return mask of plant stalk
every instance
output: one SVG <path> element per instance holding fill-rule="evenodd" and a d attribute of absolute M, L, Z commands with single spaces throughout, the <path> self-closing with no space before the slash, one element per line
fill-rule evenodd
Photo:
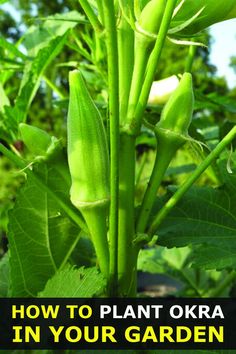
<path fill-rule="evenodd" d="M 119 228 L 118 263 L 118 274 L 119 296 L 124 297 L 131 296 L 135 296 L 136 292 L 136 254 L 133 245 L 133 241 L 135 232 L 134 227 L 134 194 L 135 172 L 135 137 L 124 133 L 120 138 L 120 172 L 119 195 L 120 204 L 119 205 Z"/>
<path fill-rule="evenodd" d="M 128 22 L 126 20 L 124 16 L 122 15 L 119 25 L 118 30 L 118 44 L 119 66 L 119 88 L 120 110 L 120 125 L 122 126 L 126 117 L 127 113 L 129 95 L 133 69 L 134 59 L 134 33 Z"/>
<path fill-rule="evenodd" d="M 104 22 L 106 33 L 107 60 L 108 64 L 108 80 L 109 102 L 110 133 L 110 180 L 111 182 L 110 187 L 111 201 L 110 205 L 109 226 L 110 258 L 110 287 L 111 295 L 113 295 L 117 288 L 117 274 L 118 230 L 118 215 L 119 193 L 119 82 L 118 59 L 118 50 L 115 13 L 113 1 L 107 0 L 103 0 L 102 5 L 104 16 Z"/>
<path fill-rule="evenodd" d="M 103 27 L 97 16 L 94 12 L 91 6 L 88 1 L 89 0 L 79 0 L 79 2 L 81 6 L 88 18 L 92 26 L 96 32 L 100 33 L 103 31 Z"/>
<path fill-rule="evenodd" d="M 164 174 L 170 163 L 176 151 L 176 148 L 172 149 L 172 143 L 168 144 L 167 140 L 164 145 L 162 144 L 158 144 L 157 149 L 156 157 L 153 169 L 143 200 L 139 214 L 136 230 L 139 233 L 143 233 L 145 232 L 150 215 L 153 206 L 157 195 L 157 192 L 161 184 Z"/>
<path fill-rule="evenodd" d="M 197 50 L 197 46 L 193 45 L 192 44 L 189 48 L 189 52 L 186 60 L 185 68 L 185 72 L 190 72 L 191 74 L 192 70 L 193 64 L 195 56 Z"/>
<path fill-rule="evenodd" d="M 229 145 L 236 135 L 236 125 L 230 131 L 215 148 L 198 167 L 190 177 L 186 181 L 173 195 L 167 202 L 159 212 L 156 216 L 151 226 L 148 231 L 149 234 L 152 235 L 156 232 L 157 228 L 169 213 L 175 206 L 183 196 L 191 187 L 195 182 L 201 175 L 211 164 L 220 154 L 225 148 L 228 144 Z"/>
<path fill-rule="evenodd" d="M 135 112 L 134 114 L 130 114 L 128 118 L 129 128 L 134 134 L 138 133 L 141 125 L 141 121 L 145 110 L 149 95 L 151 87 L 161 55 L 162 51 L 165 41 L 172 17 L 173 13 L 177 0 L 168 0 L 167 3 L 163 18 L 154 48 L 149 59 L 148 64 L 147 70 L 145 78 L 139 100 L 137 105 L 135 108 Z M 134 111 L 131 109 L 131 113 Z"/>

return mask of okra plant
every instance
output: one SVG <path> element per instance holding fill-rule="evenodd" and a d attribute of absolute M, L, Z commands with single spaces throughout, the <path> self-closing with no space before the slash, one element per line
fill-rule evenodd
<path fill-rule="evenodd" d="M 137 270 L 150 270 L 151 255 L 155 254 L 155 263 L 166 252 L 171 257 L 178 246 L 184 263 L 191 262 L 200 268 L 221 270 L 225 272 L 214 292 L 199 290 L 192 293 L 196 296 L 219 296 L 235 278 L 236 224 L 235 197 L 236 193 L 233 160 L 234 155 L 229 148 L 236 135 L 236 127 L 232 126 L 218 142 L 210 145 L 198 135 L 196 108 L 199 112 L 199 94 L 194 86 L 194 61 L 198 54 L 197 48 L 203 46 L 200 33 L 212 24 L 236 17 L 235 0 L 216 1 L 168 0 L 95 0 L 79 0 L 78 9 L 63 15 L 56 14 L 43 23 L 43 29 L 48 35 L 32 49 L 29 44 L 32 29 L 26 36 L 27 56 L 11 44 L 5 48 L 10 51 L 12 62 L 15 54 L 26 61 L 21 86 L 13 105 L 7 97 L 7 84 L 13 73 L 5 72 L 0 82 L 1 99 L 0 106 L 2 120 L 0 152 L 14 164 L 25 180 L 9 213 L 8 234 L 9 248 L 0 265 L 0 272 L 7 267 L 7 296 L 104 296 L 135 297 L 137 293 Z M 66 143 L 60 136 L 55 137 L 29 123 L 28 118 L 32 103 L 41 80 L 50 87 L 66 108 Z M 178 186 L 165 189 L 165 181 L 173 162 L 181 151 L 190 151 L 189 155 L 197 152 L 202 159 Z M 158 82 L 160 60 L 165 61 L 165 47 L 168 41 L 174 43 L 177 52 L 188 45 L 189 49 L 185 70 Z M 47 78 L 47 66 L 62 52 L 65 44 L 81 58 L 77 61 L 59 63 L 68 74 L 68 86 L 66 92 Z M 138 151 L 139 140 L 148 132 L 155 144 L 155 156 L 152 168 L 139 195 L 140 177 L 145 171 L 148 155 L 139 156 Z M 88 73 L 92 75 L 97 72 L 101 76 L 98 84 L 101 101 L 92 92 Z M 208 175 L 214 187 L 195 187 L 194 183 Z M 154 121 L 149 119 L 149 110 L 156 108 Z M 77 26 L 86 26 L 86 31 L 80 36 Z M 24 151 L 17 148 L 17 141 L 23 141 Z M 154 86 L 159 88 L 158 94 L 153 94 Z M 39 30 L 32 28 L 40 38 Z"/>

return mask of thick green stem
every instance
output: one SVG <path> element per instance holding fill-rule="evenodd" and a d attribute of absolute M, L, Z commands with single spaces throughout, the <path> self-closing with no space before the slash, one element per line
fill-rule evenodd
<path fill-rule="evenodd" d="M 192 68 L 196 52 L 197 46 L 193 45 L 192 44 L 189 48 L 189 52 L 187 58 L 185 66 L 185 72 L 190 72 L 190 73 L 192 72 Z"/>
<path fill-rule="evenodd" d="M 169 27 L 177 0 L 168 0 L 157 38 L 156 42 L 148 63 L 148 66 L 146 75 L 137 107 L 136 107 L 134 116 L 133 114 L 128 117 L 130 129 L 132 132 L 136 133 L 139 131 L 143 114 L 145 110 L 149 95 L 151 87 L 161 55 Z"/>
<path fill-rule="evenodd" d="M 117 42 L 116 21 L 113 1 L 107 0 L 103 0 L 102 5 L 104 16 L 104 23 L 106 31 L 107 60 L 108 64 L 108 79 L 109 101 L 110 134 L 110 176 L 111 180 L 110 191 L 111 197 L 109 221 L 109 231 L 110 253 L 110 289 L 115 291 L 117 287 L 117 263 L 118 241 L 118 215 L 119 193 L 119 83 L 118 60 L 118 49 Z"/>
<path fill-rule="evenodd" d="M 103 206 L 96 207 L 92 207 L 84 209 L 82 207 L 81 212 L 87 223 L 92 240 L 94 245 L 98 260 L 99 265 L 102 273 L 107 277 L 109 273 L 109 252 L 107 238 L 107 225 L 106 221 L 107 215 L 107 207 Z"/>
<path fill-rule="evenodd" d="M 135 170 L 135 137 L 123 133 L 120 138 L 120 172 L 119 195 L 120 204 L 119 205 L 119 234 L 118 257 L 118 272 L 119 296 L 135 296 L 136 290 L 136 254 L 133 246 L 134 232 L 134 192 Z"/>
<path fill-rule="evenodd" d="M 155 233 L 158 227 L 168 214 L 175 206 L 183 196 L 191 187 L 194 183 L 201 175 L 212 163 L 220 154 L 231 141 L 235 138 L 236 134 L 236 125 L 230 131 L 222 140 L 216 147 L 206 158 L 198 167 L 194 172 L 187 180 L 167 202 L 156 216 L 151 226 L 148 231 L 149 234 L 152 235 Z"/>
<path fill-rule="evenodd" d="M 82 229 L 86 231 L 87 231 L 87 227 L 84 221 L 80 215 L 76 212 L 75 212 L 71 206 L 70 206 L 64 201 L 45 184 L 34 172 L 30 170 L 28 165 L 20 158 L 16 155 L 10 151 L 1 144 L 0 145 L 0 151 L 19 168 L 25 171 L 27 174 L 41 189 L 46 191 L 58 204 L 65 212 L 71 220 L 72 220 Z"/>
<path fill-rule="evenodd" d="M 87 0 L 79 0 L 79 2 L 84 11 L 88 18 L 92 26 L 96 32 L 101 32 L 103 31 L 103 27 L 99 20 L 97 16 L 94 12 L 91 6 Z"/>
<path fill-rule="evenodd" d="M 151 48 L 150 42 L 141 34 L 136 34 L 135 53 L 135 58 L 134 67 L 131 86 L 129 98 L 128 118 L 134 116 L 136 107 L 139 99 L 142 88 L 145 75 L 146 68 L 148 60 L 150 54 Z"/>
<path fill-rule="evenodd" d="M 156 198 L 157 192 L 159 188 L 166 170 L 176 151 L 176 148 L 173 149 L 171 142 L 169 145 L 167 140 L 163 147 L 162 145 L 157 147 L 157 152 L 155 161 L 154 166 L 151 177 L 148 184 L 144 197 L 139 214 L 137 224 L 136 230 L 139 234 L 145 232 L 152 208 L 154 204 Z"/>
<path fill-rule="evenodd" d="M 120 110 L 120 124 L 123 125 L 127 112 L 128 102 L 131 82 L 133 69 L 134 55 L 134 33 L 132 29 L 126 19 L 122 16 L 119 24 L 118 31 L 118 42 L 119 64 L 119 88 Z"/>

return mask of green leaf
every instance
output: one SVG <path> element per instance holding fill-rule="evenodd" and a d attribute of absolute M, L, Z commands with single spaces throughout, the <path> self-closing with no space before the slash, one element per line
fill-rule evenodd
<path fill-rule="evenodd" d="M 195 109 L 202 110 L 207 108 L 217 112 L 218 111 L 226 112 L 227 111 L 231 113 L 236 113 L 236 104 L 235 99 L 227 96 L 219 95 L 220 94 L 214 92 L 207 95 L 203 95 L 201 91 L 196 89 L 194 92 L 195 96 Z"/>
<path fill-rule="evenodd" d="M 189 244 L 199 244 L 206 243 L 215 245 L 226 246 L 227 244 L 231 246 L 236 246 L 236 195 L 233 195 L 222 189 L 216 190 L 212 188 L 206 188 L 194 187 L 186 194 L 163 223 L 158 232 L 159 240 L 159 244 L 169 247 L 178 247 L 185 246 Z"/>
<path fill-rule="evenodd" d="M 0 297 L 6 297 L 8 296 L 9 286 L 9 260 L 8 253 L 7 253 L 1 258 L 0 263 Z"/>
<path fill-rule="evenodd" d="M 59 54 L 62 49 L 67 37 L 66 33 L 65 35 L 51 40 L 47 46 L 41 49 L 35 58 L 26 65 L 23 76 L 19 93 L 16 99 L 15 106 L 13 107 L 6 107 L 7 119 L 10 120 L 9 124 L 6 120 L 6 124 L 8 127 L 10 123 L 12 129 L 12 119 L 15 123 L 15 129 L 17 131 L 18 123 L 26 121 L 27 112 L 33 99 L 34 98 L 39 86 L 41 77 L 43 73 L 47 67 L 55 57 Z"/>
<path fill-rule="evenodd" d="M 5 108 L 3 107 L 11 105 L 10 104 L 10 102 L 6 94 L 2 84 L 0 82 L 0 112 L 4 114 Z"/>
<path fill-rule="evenodd" d="M 216 190 L 212 188 L 206 188 L 194 187 L 188 192 L 165 220 L 158 231 L 158 243 L 163 246 L 170 247 L 180 247 L 192 244 L 203 244 L 206 250 L 202 253 L 199 261 L 196 259 L 197 253 L 195 255 L 194 263 L 204 265 L 208 268 L 212 268 L 221 269 L 225 267 L 235 267 L 235 261 L 234 261 L 236 250 L 236 191 L 230 192 L 223 188 Z"/>
<path fill-rule="evenodd" d="M 5 39 L 6 38 L 0 37 L 0 48 L 6 49 L 7 51 L 11 53 L 16 57 L 23 59 L 23 60 L 28 59 L 28 57 L 20 51 L 17 47 L 17 46 L 10 42 Z"/>
<path fill-rule="evenodd" d="M 159 273 L 163 273 L 165 268 L 163 263 L 164 263 L 162 259 L 163 248 L 159 247 L 158 249 L 154 248 L 150 249 L 146 249 L 142 250 L 139 252 L 137 268 L 140 271 L 144 272 L 148 272 L 152 274 Z"/>
<path fill-rule="evenodd" d="M 222 248 L 221 246 L 214 246 L 208 245 L 206 248 L 203 244 L 194 250 L 193 255 L 193 259 L 192 259 L 194 268 L 195 267 L 200 267 L 206 269 L 220 269 L 231 268 L 236 269 L 236 247 L 232 248 L 230 245 L 226 248 Z"/>
<path fill-rule="evenodd" d="M 234 239 L 233 242 L 225 243 L 223 248 L 221 243 L 208 245 L 207 249 L 204 245 L 194 248 L 193 259 L 193 266 L 200 267 L 207 269 L 218 269 L 231 268 L 236 269 L 236 243 Z M 220 160 L 219 158 L 218 164 L 221 176 L 221 179 L 224 183 L 224 188 L 227 192 L 230 197 L 228 201 L 230 203 L 235 203 L 236 187 L 236 154 L 234 154 L 230 157 L 232 173 L 228 173 L 226 167 L 228 163 L 228 156 L 223 156 Z"/>
<path fill-rule="evenodd" d="M 56 297 L 71 298 L 75 297 L 90 298 L 101 293 L 104 290 L 106 282 L 101 273 L 99 273 L 96 267 L 84 269 L 83 267 L 78 269 L 70 267 L 66 267 L 66 268 L 62 270 L 57 272 L 47 283 L 45 288 L 39 295 L 39 297 Z"/>
<path fill-rule="evenodd" d="M 58 14 L 40 19 L 44 22 L 39 26 L 34 26 L 30 27 L 26 34 L 24 36 L 24 44 L 27 49 L 30 56 L 37 56 L 39 50 L 48 45 L 50 41 L 54 38 L 62 36 L 69 30 L 75 27 L 79 23 L 85 23 L 85 17 L 77 11 L 71 11 L 64 14 Z"/>
<path fill-rule="evenodd" d="M 142 354 L 153 353 L 149 351 L 142 351 L 142 353 L 138 351 L 130 350 L 98 350 L 94 351 L 90 350 L 81 350 L 80 352 L 79 350 L 79 354 L 115 354 Z M 74 354 L 73 350 L 66 354 Z"/>
<path fill-rule="evenodd" d="M 24 37 L 23 43 L 28 51 L 28 54 L 32 59 L 27 61 L 26 60 L 20 89 L 16 98 L 15 107 L 6 107 L 6 117 L 4 122 L 8 130 L 12 129 L 17 132 L 18 123 L 25 122 L 27 116 L 27 112 L 37 92 L 40 82 L 42 76 L 48 66 L 61 51 L 66 41 L 70 29 L 74 27 L 85 18 L 82 15 L 75 11 L 73 11 L 63 15 L 64 16 L 57 14 L 45 19 L 43 25 L 38 27 L 32 26 Z M 21 54 L 15 46 L 8 49 L 14 50 L 14 54 L 19 56 Z M 7 41 L 8 47 L 10 45 Z"/>
<path fill-rule="evenodd" d="M 43 190 L 29 177 L 24 187 L 20 192 L 17 198 L 14 208 L 9 214 L 9 227 L 10 265 L 10 272 L 12 296 L 34 296 L 43 289 L 47 281 L 68 259 L 79 237 L 79 228 L 73 223 L 67 217 L 52 197 Z M 59 195 L 64 196 L 68 195 L 68 185 L 63 178 L 53 167 L 53 165 L 48 168 L 46 164 L 40 164 L 34 167 L 35 172 L 40 171 L 41 178 L 50 188 L 54 187 L 54 191 Z"/>
<path fill-rule="evenodd" d="M 199 1 L 191 0 L 186 0 L 180 10 L 177 14 L 173 19 L 171 25 L 174 27 L 179 26 L 197 13 L 201 9 L 203 8 L 203 10 L 197 18 L 188 26 L 182 31 L 180 33 L 184 35 L 193 35 L 216 23 L 221 22 L 236 16 L 235 9 L 235 0 L 228 0 L 224 2 L 221 1 L 215 2 L 215 0 L 197 0 Z M 181 0 L 179 0 L 180 4 Z"/>
<path fill-rule="evenodd" d="M 236 350 L 183 350 L 142 350 L 138 351 L 128 350 L 123 351 L 121 350 L 116 350 L 115 353 L 118 354 L 127 354 L 125 353 L 132 354 L 184 354 L 232 354 L 236 354 Z M 110 354 L 114 354 L 114 350 L 97 350 L 96 349 L 96 354 L 105 354 L 103 353 Z M 83 350 L 78 353 L 82 354 L 94 354 L 95 352 L 90 350 Z M 65 354 L 72 354 L 75 352 L 73 351 L 69 351 L 69 352 Z"/>

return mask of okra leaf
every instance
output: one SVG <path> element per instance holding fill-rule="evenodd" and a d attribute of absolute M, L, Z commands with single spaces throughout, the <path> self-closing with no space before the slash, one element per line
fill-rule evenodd
<path fill-rule="evenodd" d="M 203 95 L 201 91 L 196 89 L 194 92 L 195 96 L 195 109 L 201 110 L 205 109 L 209 109 L 217 112 L 222 111 L 223 113 L 225 112 L 236 113 L 236 103 L 234 98 L 233 97 L 225 96 L 220 95 L 214 92 L 207 95 Z"/>
<path fill-rule="evenodd" d="M 230 246 L 226 248 L 222 248 L 222 247 L 208 245 L 207 249 L 204 245 L 201 245 L 194 250 L 192 258 L 193 266 L 196 267 L 200 267 L 206 269 L 223 269 L 227 268 L 236 269 L 236 247 L 232 248 Z"/>
<path fill-rule="evenodd" d="M 163 259 L 162 260 L 163 247 L 158 247 L 160 248 L 144 249 L 139 252 L 137 267 L 138 271 L 147 272 L 153 274 L 160 273 L 164 273 L 165 269 L 165 263 Z"/>
<path fill-rule="evenodd" d="M 125 354 L 123 353 L 132 354 L 141 354 L 141 352 L 136 351 L 132 350 L 115 350 L 115 353 L 118 354 Z M 97 354 L 114 354 L 114 350 L 96 350 L 96 353 Z M 94 354 L 95 352 L 95 351 L 91 350 L 82 350 L 81 349 L 80 354 Z M 151 353 L 156 354 L 151 351 L 143 351 L 142 350 L 142 354 L 147 354 Z M 74 352 L 72 351 L 70 351 L 66 354 L 74 354 Z"/>
<path fill-rule="evenodd" d="M 29 58 L 17 48 L 17 46 L 10 42 L 5 39 L 6 38 L 1 37 L 0 40 L 0 48 L 6 49 L 9 53 L 13 54 L 14 56 L 15 57 L 23 59 L 24 60 Z"/>
<path fill-rule="evenodd" d="M 129 351 L 115 350 L 116 354 L 121 354 L 125 353 L 132 354 L 183 354 L 184 351 L 184 354 L 235 354 L 236 352 L 236 351 L 232 350 L 183 350 L 145 350 L 139 351 L 127 350 Z M 96 350 L 96 354 L 104 354 L 104 353 L 108 354 L 112 354 L 115 352 L 112 350 Z M 94 354 L 94 351 L 88 350 L 84 350 L 80 351 L 80 354 Z M 73 351 L 70 351 L 66 354 L 73 354 Z"/>
<path fill-rule="evenodd" d="M 8 296 L 9 284 L 9 258 L 7 253 L 1 258 L 0 263 L 0 298 L 2 297 L 6 297 Z"/>
<path fill-rule="evenodd" d="M 85 22 L 85 16 L 76 11 L 71 11 L 64 14 L 57 14 L 43 18 L 39 18 L 43 22 L 38 26 L 31 26 L 25 34 L 23 43 L 27 50 L 29 56 L 36 57 L 40 49 L 44 47 L 48 46 L 49 42 L 54 38 L 62 36 L 69 30 L 75 27 L 78 23 Z"/>
<path fill-rule="evenodd" d="M 39 295 L 39 297 L 56 297 L 71 298 L 75 297 L 90 298 L 101 293 L 104 290 L 106 282 L 101 273 L 99 273 L 96 267 L 86 269 L 82 267 L 78 269 L 67 266 L 66 268 L 57 272 L 47 283 L 45 288 Z"/>
<path fill-rule="evenodd" d="M 184 350 L 184 353 L 187 354 L 235 354 L 235 351 L 233 350 Z M 165 351 L 167 350 L 161 351 L 163 350 L 159 350 L 155 351 L 148 351 L 148 353 L 153 354 L 164 354 L 162 353 L 171 354 L 183 354 L 183 350 L 171 350 Z"/>
<path fill-rule="evenodd" d="M 206 269 L 218 269 L 231 268 L 236 269 L 236 249 L 235 242 L 231 243 L 227 246 L 223 247 L 220 245 L 209 245 L 207 248 L 202 245 L 194 248 L 193 259 L 193 266 L 200 267 Z M 230 195 L 235 195 L 236 191 L 236 172 L 235 168 L 236 164 L 236 156 L 234 153 L 231 157 L 231 163 L 232 173 L 228 173 L 226 167 L 229 162 L 229 157 L 226 155 L 219 159 L 218 163 L 221 179 L 224 183 L 224 189 L 226 189 Z"/>
<path fill-rule="evenodd" d="M 4 354 L 20 354 L 18 353 L 23 354 L 55 354 L 57 353 L 53 350 L 28 350 L 30 349 L 22 350 L 22 348 L 19 352 L 19 350 L 4 350 Z M 70 354 L 68 353 L 66 352 L 66 354 Z"/>
<path fill-rule="evenodd" d="M 5 108 L 3 107 L 8 106 L 10 105 L 10 102 L 6 94 L 2 84 L 0 82 L 0 112 L 3 113 L 4 113 Z"/>
<path fill-rule="evenodd" d="M 216 190 L 212 188 L 208 188 L 194 187 L 186 194 L 161 225 L 158 231 L 158 243 L 163 246 L 170 247 L 180 247 L 192 244 L 202 244 L 207 245 L 206 252 L 208 247 L 219 247 L 226 252 L 230 252 L 235 253 L 236 249 L 236 191 L 230 192 L 225 188 L 220 188 Z M 217 263 L 218 257 L 209 250 L 209 259 L 213 260 L 214 255 Z"/>
<path fill-rule="evenodd" d="M 20 296 L 25 297 L 34 296 L 45 287 L 45 284 L 68 259 L 79 237 L 80 229 L 67 216 L 51 196 L 46 191 L 41 189 L 31 177 L 28 177 L 26 184 L 21 190 L 18 196 L 14 207 L 9 214 L 9 234 L 8 234 L 10 253 L 10 275 L 12 296 Z M 62 176 L 55 171 L 52 166 L 49 169 L 46 164 L 40 164 L 34 167 L 36 173 L 38 168 L 40 171 L 40 177 L 49 188 L 54 184 L 54 191 L 63 197 L 68 190 L 68 186 Z"/>
<path fill-rule="evenodd" d="M 26 120 L 27 113 L 39 87 L 41 78 L 47 67 L 61 51 L 66 42 L 67 37 L 70 29 L 75 27 L 79 22 L 84 21 L 84 17 L 76 11 L 73 11 L 63 15 L 64 16 L 57 14 L 45 19 L 43 25 L 38 27 L 32 26 L 24 38 L 23 45 L 26 47 L 28 56 L 30 57 L 25 63 L 21 85 L 15 103 L 14 107 L 6 107 L 6 117 L 4 122 L 8 130 L 12 129 L 17 132 L 18 123 L 23 122 Z"/>
<path fill-rule="evenodd" d="M 220 1 L 216 2 L 213 0 L 197 0 L 199 1 L 192 0 L 188 0 L 183 3 L 183 5 L 177 14 L 172 20 L 171 25 L 173 27 L 179 26 L 190 18 L 197 14 L 199 10 L 203 9 L 203 10 L 192 23 L 181 31 L 180 33 L 184 35 L 193 35 L 216 23 L 224 21 L 231 18 L 235 18 L 235 0 L 230 0 L 223 3 Z"/>
<path fill-rule="evenodd" d="M 34 98 L 39 86 L 41 77 L 43 73 L 47 67 L 55 57 L 59 54 L 62 49 L 67 37 L 66 33 L 64 36 L 57 37 L 51 40 L 48 45 L 40 50 L 36 57 L 31 61 L 27 63 L 25 67 L 20 90 L 16 99 L 14 107 L 6 107 L 6 112 L 7 118 L 5 121 L 6 127 L 13 129 L 13 125 L 12 120 L 15 124 L 15 132 L 17 129 L 18 123 L 22 122 L 26 120 L 27 112 L 33 99 Z M 10 127 L 7 126 L 10 124 Z"/>

